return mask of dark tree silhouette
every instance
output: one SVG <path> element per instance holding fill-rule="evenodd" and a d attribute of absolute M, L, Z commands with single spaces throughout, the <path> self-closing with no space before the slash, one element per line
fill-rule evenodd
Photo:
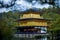
<path fill-rule="evenodd" d="M 31 3 L 33 0 L 24 0 Z"/>
<path fill-rule="evenodd" d="M 40 0 L 42 4 L 47 3 L 53 5 L 55 4 L 55 0 Z"/>
<path fill-rule="evenodd" d="M 0 1 L 0 8 L 4 8 L 3 7 L 7 8 L 12 6 L 15 5 L 16 0 L 10 0 L 12 1 L 8 4 L 4 4 L 4 1 Z"/>
<path fill-rule="evenodd" d="M 56 5 L 55 1 L 57 0 L 34 0 L 36 1 L 40 1 L 40 4 L 44 4 L 47 3 L 47 4 L 55 6 Z M 28 2 L 32 3 L 33 0 L 25 0 Z"/>

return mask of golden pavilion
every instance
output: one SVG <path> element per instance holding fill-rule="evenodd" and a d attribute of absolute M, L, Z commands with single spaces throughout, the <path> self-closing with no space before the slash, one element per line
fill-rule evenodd
<path fill-rule="evenodd" d="M 16 35 L 17 35 L 21 38 L 37 38 L 38 37 L 39 39 L 39 36 L 41 40 L 47 40 L 48 32 L 47 33 L 48 25 L 48 20 L 43 18 L 42 13 L 41 11 L 36 11 L 32 9 L 30 9 L 30 10 L 22 12 L 23 13 L 20 13 L 24 15 L 22 16 L 18 19 L 15 21 L 19 23 L 18 24 L 16 28 L 17 30 Z"/>

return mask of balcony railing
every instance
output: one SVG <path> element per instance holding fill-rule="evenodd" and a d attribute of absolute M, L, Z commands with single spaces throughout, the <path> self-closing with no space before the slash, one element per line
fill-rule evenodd
<path fill-rule="evenodd" d="M 43 33 L 39 32 L 16 32 L 16 34 L 47 34 L 47 32 Z"/>

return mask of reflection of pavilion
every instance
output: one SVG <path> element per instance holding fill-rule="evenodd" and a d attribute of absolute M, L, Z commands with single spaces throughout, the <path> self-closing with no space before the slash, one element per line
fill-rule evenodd
<path fill-rule="evenodd" d="M 19 23 L 19 25 L 15 28 L 17 29 L 16 36 L 19 35 L 19 37 L 24 38 L 35 38 L 36 36 L 40 36 L 41 38 L 40 37 L 41 40 L 46 39 L 47 40 L 48 33 L 47 32 L 48 25 L 47 22 L 49 20 L 44 19 L 41 15 L 41 12 L 35 11 L 31 9 L 32 10 L 30 10 L 23 12 L 23 16 L 21 17 L 19 17 L 21 18 L 15 21 Z"/>

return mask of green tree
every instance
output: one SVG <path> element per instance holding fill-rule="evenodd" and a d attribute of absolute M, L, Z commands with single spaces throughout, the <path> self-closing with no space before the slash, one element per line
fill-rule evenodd
<path fill-rule="evenodd" d="M 0 34 L 1 32 L 0 36 L 1 35 L 3 40 L 11 40 L 13 37 L 13 35 L 15 31 L 13 30 L 15 26 L 15 22 L 14 22 L 18 17 L 17 13 L 7 12 L 9 13 L 4 13 L 2 14 L 2 18 L 0 18 Z"/>
<path fill-rule="evenodd" d="M 43 14 L 43 17 L 47 19 L 47 17 L 50 21 L 49 30 L 47 30 L 51 32 L 50 36 L 52 34 L 54 40 L 54 36 L 55 38 L 57 34 L 58 36 L 60 29 L 60 15 L 57 11 L 56 13 L 57 9 L 56 10 L 54 9 L 49 10 L 51 9 L 45 9 L 45 14 Z"/>

